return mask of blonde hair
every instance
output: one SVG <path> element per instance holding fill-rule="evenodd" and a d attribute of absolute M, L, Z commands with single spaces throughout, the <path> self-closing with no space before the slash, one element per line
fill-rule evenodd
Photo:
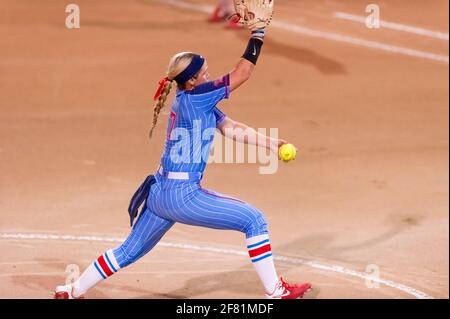
<path fill-rule="evenodd" d="M 167 75 L 167 81 L 164 86 L 162 90 L 161 94 L 155 104 L 154 108 L 153 117 L 153 121 L 152 126 L 149 133 L 149 137 L 152 138 L 153 131 L 157 123 L 158 117 L 161 110 L 164 106 L 167 99 L 167 97 L 170 93 L 172 87 L 172 83 L 177 75 L 184 71 L 189 65 L 191 63 L 192 59 L 195 54 L 191 52 L 182 52 L 175 55 L 171 58 L 168 66 Z M 180 90 L 185 88 L 184 84 L 178 84 Z"/>

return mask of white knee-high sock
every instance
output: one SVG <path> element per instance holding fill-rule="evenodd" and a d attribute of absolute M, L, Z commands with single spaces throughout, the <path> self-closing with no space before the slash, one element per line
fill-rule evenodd
<path fill-rule="evenodd" d="M 263 234 L 265 235 L 260 235 L 249 238 L 246 239 L 247 244 L 247 248 L 254 267 L 264 286 L 267 293 L 270 294 L 275 290 L 275 287 L 279 279 L 275 268 L 268 234 Z"/>
<path fill-rule="evenodd" d="M 115 258 L 112 250 L 109 250 L 100 256 L 92 263 L 88 267 L 76 281 L 72 284 L 73 290 L 73 297 L 77 298 L 84 294 L 91 288 L 101 281 L 109 277 L 120 269 L 120 267 L 117 262 Z"/>

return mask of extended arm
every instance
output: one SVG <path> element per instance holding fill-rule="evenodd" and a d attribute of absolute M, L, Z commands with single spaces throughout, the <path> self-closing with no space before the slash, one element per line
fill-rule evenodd
<path fill-rule="evenodd" d="M 228 117 L 226 117 L 217 127 L 221 133 L 224 136 L 232 139 L 237 142 L 253 145 L 264 148 L 269 149 L 276 154 L 278 154 L 278 150 L 281 145 L 287 143 L 285 140 L 272 138 L 258 132 L 254 129 L 250 127 L 243 123 L 234 120 Z"/>

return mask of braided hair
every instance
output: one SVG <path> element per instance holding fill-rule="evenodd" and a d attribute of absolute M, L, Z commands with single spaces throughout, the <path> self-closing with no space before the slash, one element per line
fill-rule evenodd
<path fill-rule="evenodd" d="M 169 63 L 166 80 L 168 80 L 164 82 L 164 86 L 156 102 L 154 107 L 153 118 L 152 126 L 149 133 L 149 137 L 151 138 L 153 134 L 153 131 L 156 126 L 161 109 L 164 107 L 168 96 L 171 92 L 172 84 L 176 76 L 182 72 L 188 67 L 191 62 L 193 57 L 195 54 L 191 52 L 182 52 L 177 54 L 172 57 Z M 185 89 L 185 83 L 181 84 L 177 84 L 179 89 Z"/>

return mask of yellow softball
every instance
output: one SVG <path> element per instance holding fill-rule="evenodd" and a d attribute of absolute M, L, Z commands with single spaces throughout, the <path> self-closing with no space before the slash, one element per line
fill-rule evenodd
<path fill-rule="evenodd" d="M 296 149 L 294 145 L 292 144 L 286 143 L 288 144 L 283 144 L 279 149 L 279 155 L 282 160 L 286 162 L 290 161 L 295 159 L 296 155 Z"/>

